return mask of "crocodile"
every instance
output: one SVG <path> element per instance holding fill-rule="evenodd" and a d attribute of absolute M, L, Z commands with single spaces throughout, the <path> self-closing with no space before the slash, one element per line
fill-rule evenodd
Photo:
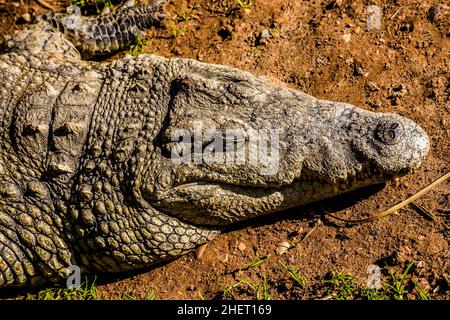
<path fill-rule="evenodd" d="M 372 112 L 349 104 L 317 99 L 305 93 L 276 84 L 231 67 L 204 63 L 190 59 L 172 59 L 147 54 L 100 61 L 91 58 L 118 52 L 135 41 L 141 32 L 163 19 L 162 0 L 146 6 L 125 7 L 100 17 L 76 17 L 66 14 L 46 14 L 38 22 L 8 36 L 0 58 L 0 289 L 38 287 L 62 284 L 72 273 L 72 266 L 78 266 L 84 274 L 105 274 L 143 270 L 186 254 L 239 222 L 329 198 L 363 187 L 382 183 L 417 169 L 429 151 L 429 140 L 425 131 L 416 123 L 397 114 Z"/>

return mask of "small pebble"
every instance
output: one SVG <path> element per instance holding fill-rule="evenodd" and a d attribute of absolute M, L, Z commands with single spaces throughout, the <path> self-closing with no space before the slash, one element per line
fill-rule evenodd
<path fill-rule="evenodd" d="M 111 11 L 109 7 L 107 6 L 105 6 L 101 12 L 101 15 L 106 15 L 110 14 Z"/>
<path fill-rule="evenodd" d="M 380 90 L 380 89 L 377 84 L 373 82 L 371 82 L 367 83 L 367 86 L 366 86 L 369 91 L 371 92 L 375 92 Z"/>
<path fill-rule="evenodd" d="M 403 264 L 409 262 L 412 252 L 413 252 L 411 248 L 405 245 L 403 245 L 396 251 L 395 255 L 395 259 L 396 263 L 401 264 Z"/>
<path fill-rule="evenodd" d="M 224 263 L 226 263 L 228 261 L 229 257 L 228 253 L 223 253 L 225 254 L 219 254 L 219 260 Z"/>
<path fill-rule="evenodd" d="M 434 5 L 429 9 L 427 18 L 428 18 L 429 21 L 434 22 L 435 22 L 442 13 L 444 11 L 444 7 L 440 4 L 436 5 Z"/>
<path fill-rule="evenodd" d="M 342 37 L 343 41 L 347 43 L 349 43 L 351 40 L 351 35 L 349 32 L 348 34 L 344 34 Z"/>
<path fill-rule="evenodd" d="M 195 252 L 196 256 L 197 259 L 201 259 L 204 254 L 207 247 L 208 243 L 206 243 L 202 245 L 197 248 Z"/>
<path fill-rule="evenodd" d="M 195 289 L 196 289 L 194 285 L 190 284 L 192 285 L 190 285 L 187 287 L 187 291 L 195 291 Z"/>
<path fill-rule="evenodd" d="M 362 66 L 359 62 L 355 62 L 353 66 L 353 75 L 356 76 L 360 76 L 364 75 L 364 72 Z"/>
<path fill-rule="evenodd" d="M 353 58 L 350 58 L 346 59 L 345 63 L 346 61 L 346 64 L 350 65 L 354 63 L 354 59 Z"/>
<path fill-rule="evenodd" d="M 182 55 L 182 51 L 177 47 L 174 47 L 171 51 L 173 54 L 178 56 Z"/>
<path fill-rule="evenodd" d="M 246 246 L 243 242 L 242 242 L 240 242 L 237 247 L 239 250 L 243 252 L 244 250 L 245 252 Z"/>
<path fill-rule="evenodd" d="M 407 293 L 407 299 L 410 300 L 416 300 L 416 299 L 415 295 L 411 293 Z"/>
<path fill-rule="evenodd" d="M 270 32 L 266 29 L 264 29 L 260 34 L 260 38 L 266 38 L 264 39 L 271 38 L 271 36 Z"/>
<path fill-rule="evenodd" d="M 30 23 L 31 21 L 31 15 L 28 13 L 24 13 L 21 17 L 26 23 Z"/>
<path fill-rule="evenodd" d="M 425 293 L 429 293 L 431 289 L 431 287 L 429 283 L 426 279 L 422 278 L 420 278 L 417 280 L 417 284 Z"/>
<path fill-rule="evenodd" d="M 280 243 L 276 249 L 276 250 L 277 255 L 281 255 L 280 256 L 287 252 L 291 246 L 290 242 L 284 241 Z"/>

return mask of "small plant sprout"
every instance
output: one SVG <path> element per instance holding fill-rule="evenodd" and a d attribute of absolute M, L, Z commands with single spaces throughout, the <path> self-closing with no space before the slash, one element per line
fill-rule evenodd
<path fill-rule="evenodd" d="M 101 7 L 104 7 L 112 9 L 115 7 L 111 0 L 70 0 L 69 3 L 70 5 L 74 5 L 78 6 L 82 9 L 87 9 L 85 8 L 95 6 L 97 13 L 101 13 Z"/>
<path fill-rule="evenodd" d="M 338 300 L 349 300 L 354 299 L 354 296 L 357 290 L 357 288 L 354 283 L 353 276 L 339 272 L 333 275 L 331 279 L 323 281 L 328 285 L 327 293 Z"/>
<path fill-rule="evenodd" d="M 186 27 L 181 27 L 181 28 L 176 25 L 174 21 L 172 21 L 170 22 L 170 26 L 168 29 L 169 34 L 174 38 L 176 38 L 182 34 L 187 31 L 188 28 Z"/>
<path fill-rule="evenodd" d="M 386 285 L 392 293 L 394 299 L 397 300 L 404 300 L 406 297 L 407 292 L 408 294 L 408 290 L 406 290 L 406 285 L 408 281 L 405 280 L 414 264 L 414 262 L 411 262 L 406 268 L 403 273 L 400 277 L 395 273 L 391 271 L 389 272 L 391 277 L 392 283 L 386 283 Z"/>
<path fill-rule="evenodd" d="M 143 53 L 145 48 L 150 42 L 150 40 L 148 39 L 143 39 L 141 36 L 137 35 L 136 38 L 136 44 L 132 45 L 129 50 L 129 54 L 133 56 L 136 56 Z"/>
<path fill-rule="evenodd" d="M 253 5 L 253 0 L 238 0 L 239 5 L 244 9 L 248 9 L 252 7 Z"/>
<path fill-rule="evenodd" d="M 293 280 L 294 284 L 299 287 L 303 289 L 307 288 L 306 287 L 306 281 L 304 277 L 300 275 L 299 274 L 298 270 L 293 266 L 292 265 L 288 266 L 284 261 L 280 260 L 279 261 L 283 268 L 287 271 L 290 276 L 291 280 Z"/>

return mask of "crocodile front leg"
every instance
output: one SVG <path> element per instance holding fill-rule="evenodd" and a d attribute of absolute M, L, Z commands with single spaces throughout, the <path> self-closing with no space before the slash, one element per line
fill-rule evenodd
<path fill-rule="evenodd" d="M 144 6 L 131 6 L 126 5 L 111 14 L 91 17 L 81 17 L 78 11 L 71 15 L 58 13 L 53 13 L 42 15 L 40 19 L 56 30 L 62 33 L 67 39 L 71 41 L 80 52 L 84 58 L 98 57 L 114 53 L 133 44 L 149 27 L 157 24 L 166 16 L 159 12 L 166 0 L 160 0 Z"/>
<path fill-rule="evenodd" d="M 110 14 L 92 17 L 85 17 L 75 14 L 51 13 L 40 16 L 37 24 L 31 26 L 25 30 L 17 31 L 6 39 L 2 52 L 15 52 L 25 56 L 36 56 L 45 57 L 52 60 L 67 61 L 93 58 L 112 54 L 133 44 L 150 26 L 157 24 L 166 16 L 159 11 L 166 0 L 160 0 L 148 5 L 132 7 L 125 6 Z"/>

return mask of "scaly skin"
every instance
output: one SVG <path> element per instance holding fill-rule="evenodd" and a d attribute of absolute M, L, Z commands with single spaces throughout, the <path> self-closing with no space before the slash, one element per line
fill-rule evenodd
<path fill-rule="evenodd" d="M 143 268 L 184 254 L 215 236 L 225 227 L 243 220 L 324 199 L 368 185 L 381 183 L 395 176 L 401 176 L 418 167 L 429 150 L 428 136 L 416 123 L 397 115 L 370 112 L 347 104 L 318 100 L 306 94 L 264 82 L 245 72 L 232 68 L 183 59 L 171 60 L 151 55 L 129 57 L 109 63 L 82 61 L 73 41 L 43 23 L 13 35 L 6 45 L 6 51 L 0 58 L 0 237 L 0 288 L 37 286 L 59 283 L 69 275 L 69 265 L 77 264 L 86 273 L 118 272 Z M 203 120 L 203 128 L 237 129 L 275 129 L 279 131 L 279 169 L 272 174 L 263 174 L 263 166 L 246 160 L 239 164 L 193 163 L 176 164 L 170 157 L 171 152 L 191 144 L 171 141 L 171 135 L 181 128 L 193 133 L 196 120 Z M 100 19 L 114 21 L 114 15 Z"/>
<path fill-rule="evenodd" d="M 148 5 L 135 7 L 129 7 L 125 6 L 113 14 L 90 17 L 84 17 L 77 15 L 80 12 L 74 12 L 70 15 L 58 13 L 51 13 L 42 15 L 39 19 L 44 25 L 60 32 L 77 48 L 84 58 L 96 57 L 111 54 L 134 43 L 138 37 L 142 37 L 143 32 L 151 26 L 156 24 L 166 16 L 158 12 L 159 8 L 165 3 L 165 0 L 160 0 Z"/>

